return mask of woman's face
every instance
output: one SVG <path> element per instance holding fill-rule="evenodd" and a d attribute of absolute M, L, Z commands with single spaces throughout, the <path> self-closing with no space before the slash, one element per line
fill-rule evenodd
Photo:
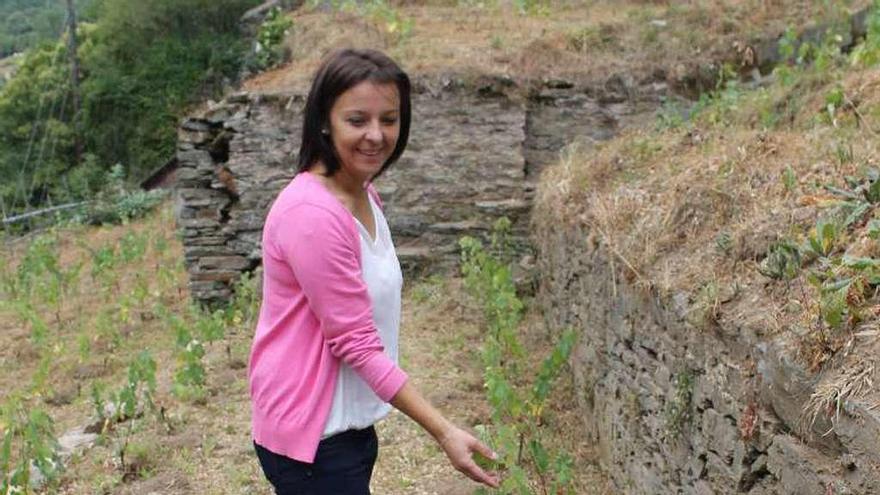
<path fill-rule="evenodd" d="M 332 141 L 340 161 L 340 172 L 350 176 L 360 182 L 365 182 L 378 173 L 395 148 L 400 130 L 400 99 L 398 90 L 395 84 L 364 81 L 347 90 L 336 99 L 330 111 L 330 132 Z"/>

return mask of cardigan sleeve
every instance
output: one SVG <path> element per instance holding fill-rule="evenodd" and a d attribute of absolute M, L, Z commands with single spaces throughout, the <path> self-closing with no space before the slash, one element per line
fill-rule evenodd
<path fill-rule="evenodd" d="M 359 242 L 352 229 L 339 214 L 321 205 L 304 203 L 292 207 L 283 217 L 290 220 L 279 223 L 274 230 L 273 241 L 276 249 L 290 267 L 311 309 L 319 321 L 322 334 L 332 354 L 346 363 L 361 377 L 382 400 L 389 402 L 407 380 L 407 376 L 385 352 L 372 316 L 372 302 L 362 277 L 360 263 Z"/>

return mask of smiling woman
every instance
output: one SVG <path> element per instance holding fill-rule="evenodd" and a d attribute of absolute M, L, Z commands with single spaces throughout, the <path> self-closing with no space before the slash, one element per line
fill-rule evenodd
<path fill-rule="evenodd" d="M 370 50 L 343 50 L 330 55 L 318 71 L 307 99 L 298 174 L 275 200 L 265 222 L 262 240 L 264 276 L 263 301 L 252 348 L 249 371 L 254 445 L 264 473 L 279 494 L 367 494 L 378 447 L 373 424 L 385 417 L 394 406 L 416 421 L 434 437 L 456 468 L 475 480 L 497 487 L 498 480 L 478 467 L 471 457 L 475 451 L 492 458 L 494 454 L 474 437 L 446 420 L 408 381 L 407 375 L 399 368 L 397 352 L 400 320 L 402 275 L 387 223 L 372 181 L 399 158 L 407 144 L 411 118 L 410 83 L 406 74 L 384 54 Z"/>

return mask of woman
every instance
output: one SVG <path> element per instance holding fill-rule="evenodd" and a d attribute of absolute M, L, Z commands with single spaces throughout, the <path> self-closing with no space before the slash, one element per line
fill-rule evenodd
<path fill-rule="evenodd" d="M 254 443 L 262 468 L 278 494 L 311 494 L 322 495 L 369 494 L 369 483 L 378 448 L 373 424 L 395 407 L 416 421 L 433 436 L 458 470 L 475 480 L 496 487 L 498 479 L 480 469 L 471 458 L 475 451 L 492 458 L 494 454 L 474 437 L 449 422 L 419 394 L 396 363 L 402 277 L 380 201 L 371 182 L 399 158 L 407 143 L 411 119 L 410 82 L 405 73 L 387 56 L 373 50 L 342 50 L 331 55 L 317 71 L 306 104 L 298 173 L 275 200 L 266 219 L 262 241 L 264 274 L 262 306 L 252 349 L 249 369 Z"/>

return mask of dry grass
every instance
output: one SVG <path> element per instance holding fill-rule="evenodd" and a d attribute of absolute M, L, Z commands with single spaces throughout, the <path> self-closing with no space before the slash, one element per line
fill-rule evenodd
<path fill-rule="evenodd" d="M 543 238 L 542 229 L 556 229 L 563 225 L 583 225 L 593 238 L 586 241 L 602 246 L 622 277 L 665 300 L 686 301 L 686 318 L 698 332 L 719 327 L 747 328 L 756 335 L 791 339 L 805 368 L 819 373 L 819 385 L 804 412 L 810 425 L 818 414 L 837 413 L 845 400 L 877 400 L 878 392 L 870 386 L 875 375 L 876 327 L 880 298 L 874 287 L 861 282 L 847 293 L 847 303 L 855 305 L 838 329 L 824 321 L 822 294 L 807 279 L 817 263 L 808 261 L 793 280 L 775 281 L 759 273 L 758 266 L 774 243 L 784 240 L 803 245 L 819 218 L 830 215 L 841 200 L 825 189 L 825 184 L 846 189 L 845 177 L 864 178 L 868 170 L 877 169 L 880 146 L 880 69 L 850 70 L 840 76 L 808 74 L 791 87 L 776 85 L 753 92 L 740 92 L 727 108 L 711 105 L 682 127 L 664 130 L 633 130 L 595 149 L 572 149 L 542 176 L 535 213 L 536 238 Z M 875 206 L 864 217 L 840 235 L 834 253 L 838 256 L 880 258 L 880 241 L 869 236 L 866 224 L 880 215 Z M 831 115 L 826 110 L 827 95 L 840 87 L 849 103 Z"/>
<path fill-rule="evenodd" d="M 788 26 L 804 27 L 819 19 L 825 20 L 840 17 L 845 9 L 830 4 L 804 0 L 747 1 L 705 0 L 690 2 L 645 2 L 641 0 L 616 1 L 555 1 L 543 14 L 523 15 L 509 2 L 485 2 L 486 6 L 450 6 L 450 2 L 408 2 L 397 7 L 398 14 L 413 21 L 412 33 L 404 39 L 389 33 L 384 20 L 349 12 L 325 12 L 304 7 L 291 14 L 295 26 L 285 43 L 292 53 L 292 61 L 282 67 L 256 76 L 245 84 L 246 89 L 264 92 L 302 90 L 322 57 L 333 49 L 343 47 L 368 47 L 387 51 L 411 73 L 416 75 L 471 74 L 503 74 L 522 82 L 554 78 L 603 80 L 611 74 L 625 72 L 637 78 L 667 74 L 672 78 L 683 77 L 698 67 L 722 60 L 737 60 L 735 43 L 748 44 L 765 37 L 779 35 Z M 867 4 L 866 0 L 851 0 L 844 3 L 848 9 L 857 9 Z"/>
<path fill-rule="evenodd" d="M 804 409 L 802 420 L 802 432 L 808 435 L 819 416 L 833 417 L 835 423 L 839 418 L 847 402 L 866 398 L 875 390 L 874 386 L 878 369 L 876 359 L 853 359 L 849 366 L 842 366 L 837 373 L 825 377 L 816 387 Z M 880 407 L 880 403 L 876 402 L 868 407 L 871 409 Z"/>

